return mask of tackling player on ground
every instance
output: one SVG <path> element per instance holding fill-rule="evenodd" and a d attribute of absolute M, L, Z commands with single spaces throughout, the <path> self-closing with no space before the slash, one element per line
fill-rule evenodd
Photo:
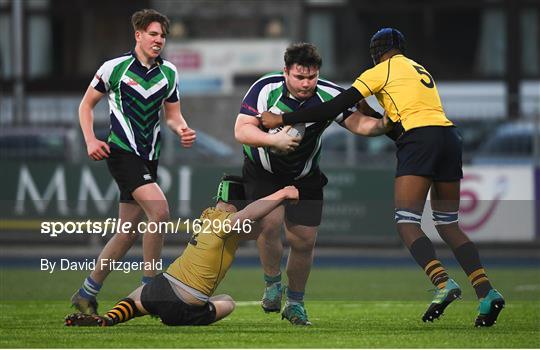
<path fill-rule="evenodd" d="M 245 222 L 249 222 L 250 236 L 256 236 L 260 228 L 257 222 L 286 200 L 298 201 L 298 190 L 293 186 L 288 186 L 246 206 L 243 184 L 241 178 L 233 176 L 225 176 L 219 185 L 216 206 L 204 210 L 200 218 L 213 222 L 210 226 L 211 231 L 194 234 L 184 251 L 168 268 L 165 272 L 158 275 L 148 284 L 138 287 L 127 297 L 119 301 L 112 309 L 102 316 L 77 313 L 66 316 L 65 326 L 112 326 L 142 315 L 154 315 L 160 317 L 163 323 L 170 326 L 191 325 L 208 325 L 225 317 L 233 311 L 235 306 L 234 300 L 228 295 L 212 296 L 233 262 L 239 241 L 243 238 L 243 232 L 233 229 L 228 230 L 238 222 L 238 227 L 244 227 Z M 216 222 L 222 223 L 216 226 Z"/>
<path fill-rule="evenodd" d="M 421 229 L 421 219 L 427 195 L 430 189 L 434 223 L 441 238 L 450 246 L 474 289 L 480 302 L 478 315 L 475 322 L 477 327 L 493 325 L 505 303 L 501 294 L 493 288 L 481 263 L 477 249 L 460 228 L 458 224 L 458 216 L 460 197 L 460 180 L 463 176 L 462 169 L 462 141 L 457 129 L 445 115 L 433 77 L 423 66 L 405 56 L 405 39 L 397 29 L 383 28 L 371 37 L 370 52 L 375 66 L 362 73 L 349 89 L 332 100 L 316 107 L 282 115 L 263 113 L 263 124 L 270 129 L 282 124 L 291 125 L 300 122 L 319 122 L 332 118 L 367 96 L 375 95 L 394 125 L 393 133 L 396 140 L 398 161 L 395 183 L 395 217 L 398 231 L 403 241 L 436 288 L 436 296 L 422 318 L 424 322 L 439 318 L 449 304 L 461 295 L 461 289 L 454 280 L 450 279 L 446 270 L 436 256 L 433 245 Z"/>

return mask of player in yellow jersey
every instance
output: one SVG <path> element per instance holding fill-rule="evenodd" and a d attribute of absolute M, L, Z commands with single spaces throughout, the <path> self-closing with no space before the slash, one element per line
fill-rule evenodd
<path fill-rule="evenodd" d="M 447 306 L 461 295 L 461 289 L 454 280 L 450 279 L 446 270 L 437 258 L 433 245 L 421 229 L 421 220 L 427 194 L 430 189 L 434 223 L 440 236 L 452 249 L 456 258 L 467 275 L 480 301 L 479 312 L 475 322 L 476 327 L 489 326 L 494 324 L 505 302 L 501 294 L 493 288 L 480 261 L 478 250 L 458 226 L 458 216 L 460 197 L 460 180 L 463 176 L 462 169 L 462 141 L 457 129 L 445 115 L 433 77 L 422 65 L 405 56 L 405 38 L 397 29 L 383 28 L 373 35 L 370 44 L 370 52 L 375 66 L 363 72 L 355 81 L 351 87 L 330 101 L 314 107 L 280 115 L 264 112 L 262 116 L 263 125 L 268 128 L 274 128 L 282 124 L 289 125 L 301 122 L 315 122 L 333 118 L 340 113 L 358 103 L 359 108 L 366 114 L 380 117 L 387 126 L 388 135 L 396 141 L 397 151 L 397 167 L 395 183 L 395 219 L 400 236 L 416 261 L 421 266 L 436 288 L 435 297 L 422 318 L 424 322 L 439 318 Z M 363 99 L 374 94 L 385 111 L 384 118 L 369 107 Z"/>
<path fill-rule="evenodd" d="M 234 260 L 239 241 L 249 233 L 252 238 L 261 230 L 256 222 L 287 200 L 298 201 L 298 190 L 293 186 L 287 186 L 269 195 L 246 206 L 242 178 L 233 176 L 225 176 L 221 181 L 218 191 L 216 207 L 207 208 L 200 217 L 202 225 L 198 233 L 193 236 L 181 256 L 174 261 L 165 272 L 158 275 L 148 284 L 138 287 L 127 297 L 121 300 L 108 312 L 102 316 L 77 313 L 66 316 L 65 326 L 112 326 L 142 315 L 154 315 L 159 317 L 164 324 L 172 326 L 189 325 L 209 325 L 229 315 L 235 308 L 235 301 L 227 294 L 212 296 Z"/>

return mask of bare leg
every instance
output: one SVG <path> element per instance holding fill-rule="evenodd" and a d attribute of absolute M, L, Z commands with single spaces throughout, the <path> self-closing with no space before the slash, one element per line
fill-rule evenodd
<path fill-rule="evenodd" d="M 225 294 L 220 294 L 222 295 L 217 295 L 210 298 L 210 302 L 215 306 L 216 310 L 216 318 L 215 322 L 216 322 L 224 318 L 233 312 L 235 308 L 235 301 L 230 296 Z"/>
<path fill-rule="evenodd" d="M 128 298 L 132 299 L 135 303 L 137 307 L 137 308 L 141 314 L 146 315 L 150 313 L 142 306 L 141 299 L 141 293 L 144 286 L 138 286 L 140 287 L 136 288 L 133 292 L 128 295 Z"/>
<path fill-rule="evenodd" d="M 298 292 L 304 292 L 311 269 L 315 244 L 317 235 L 317 227 L 313 227 L 294 224 L 286 220 L 285 221 L 285 226 L 286 238 L 290 245 L 290 250 L 287 263 L 288 288 L 293 291 Z"/>
<path fill-rule="evenodd" d="M 122 258 L 131 247 L 138 237 L 138 233 L 116 233 L 107 243 L 98 257 L 95 270 L 91 272 L 90 277 L 97 283 L 102 284 L 110 272 L 108 265 L 103 265 L 99 262 L 109 259 L 117 260 Z M 141 221 L 143 212 L 140 206 L 135 203 L 120 203 L 119 208 L 119 218 L 124 222 L 132 222 L 132 228 L 136 228 L 137 224 Z"/>
<path fill-rule="evenodd" d="M 431 206 L 433 211 L 446 212 L 456 212 L 459 210 L 460 196 L 460 181 L 454 182 L 434 182 L 431 192 Z M 470 241 L 457 223 L 450 223 L 452 224 L 438 225 L 436 227 L 438 232 L 442 239 L 453 249 L 454 249 Z"/>
<path fill-rule="evenodd" d="M 427 194 L 431 185 L 431 181 L 429 178 L 418 176 L 409 175 L 396 178 L 395 183 L 395 208 L 404 209 L 422 214 Z M 396 225 L 402 240 L 407 247 L 410 248 L 413 242 L 422 237 L 426 237 L 421 229 L 420 225 L 409 223 L 401 223 Z"/>
<path fill-rule="evenodd" d="M 264 273 L 269 276 L 277 276 L 280 272 L 280 268 L 283 251 L 283 245 L 281 239 L 281 223 L 283 222 L 284 212 L 284 207 L 280 206 L 275 209 L 262 220 L 260 224 L 262 231 L 257 239 L 257 244 L 261 262 Z"/>
<path fill-rule="evenodd" d="M 151 183 L 137 188 L 132 194 L 135 199 L 144 211 L 148 219 L 148 223 L 153 222 L 157 223 L 169 221 L 169 210 L 167 201 L 159 186 L 155 183 Z M 161 251 L 163 246 L 164 232 L 159 232 L 155 233 L 145 232 L 143 238 L 143 254 L 144 262 L 153 263 L 151 262 L 158 261 L 161 257 Z M 145 269 L 142 275 L 149 277 L 153 277 L 157 274 L 155 270 L 149 270 Z"/>

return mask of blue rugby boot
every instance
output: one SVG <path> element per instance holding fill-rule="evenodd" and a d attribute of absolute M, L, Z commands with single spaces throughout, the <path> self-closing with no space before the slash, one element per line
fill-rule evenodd
<path fill-rule="evenodd" d="M 499 314 L 505 306 L 505 301 L 502 295 L 495 289 L 491 289 L 487 295 L 484 298 L 480 299 L 479 309 L 479 313 L 476 319 L 475 324 L 476 327 L 489 327 L 496 323 L 497 318 Z"/>
<path fill-rule="evenodd" d="M 434 298 L 428 309 L 422 317 L 422 321 L 425 322 L 429 321 L 432 322 L 442 316 L 444 311 L 449 304 L 461 296 L 461 290 L 458 284 L 452 279 L 448 279 L 445 287 L 436 289 Z"/>
<path fill-rule="evenodd" d="M 313 324 L 308 320 L 308 316 L 303 302 L 299 303 L 291 303 L 293 304 L 286 303 L 282 313 L 282 319 L 286 319 L 290 321 L 291 324 L 295 325 L 299 325 L 308 326 Z"/>
<path fill-rule="evenodd" d="M 275 283 L 265 288 L 263 296 L 261 302 L 261 306 L 266 313 L 275 312 L 279 312 L 281 309 L 281 305 L 283 292 L 283 288 L 280 283 Z"/>

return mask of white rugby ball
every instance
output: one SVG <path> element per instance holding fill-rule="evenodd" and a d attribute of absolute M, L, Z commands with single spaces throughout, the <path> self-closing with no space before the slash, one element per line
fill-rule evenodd
<path fill-rule="evenodd" d="M 299 137 L 303 138 L 306 128 L 305 123 L 299 123 L 292 126 L 287 133 L 290 136 L 295 137 Z M 268 110 L 273 113 L 281 115 L 283 112 L 275 106 L 273 106 Z M 274 134 L 282 130 L 284 126 L 280 126 L 280 127 L 269 129 L 267 133 Z M 271 147 L 270 150 L 271 152 L 276 154 L 283 155 L 290 153 L 288 152 L 284 152 Z"/>
<path fill-rule="evenodd" d="M 305 128 L 305 123 L 299 123 L 292 126 L 287 133 L 289 135 L 293 137 L 299 137 L 303 138 L 303 137 L 305 133 L 306 126 Z M 277 133 L 282 130 L 285 126 L 282 126 L 268 130 L 268 133 L 273 134 Z"/>

